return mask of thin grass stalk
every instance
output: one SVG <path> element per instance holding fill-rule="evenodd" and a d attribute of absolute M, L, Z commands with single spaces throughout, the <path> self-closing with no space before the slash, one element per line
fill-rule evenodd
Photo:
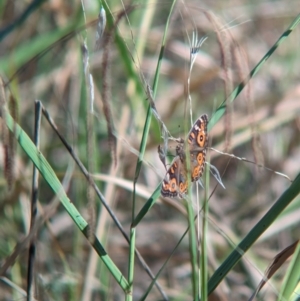
<path fill-rule="evenodd" d="M 27 301 L 32 301 L 34 298 L 35 287 L 34 274 L 34 267 L 36 247 L 35 242 L 36 236 L 33 236 L 29 246 L 28 261 L 27 284 Z M 39 174 L 37 169 L 34 164 L 33 167 L 32 187 L 31 204 L 31 211 L 30 232 L 35 225 L 37 217 L 37 210 L 38 192 L 38 188 Z M 40 139 L 40 131 L 42 110 L 40 101 L 35 101 L 35 113 L 34 136 L 34 143 L 39 151 Z"/>
<path fill-rule="evenodd" d="M 129 260 L 133 260 L 131 261 L 133 262 L 129 261 L 128 266 L 128 277 L 129 289 L 127 293 L 126 294 L 126 301 L 130 301 L 132 300 L 133 290 L 134 271 L 135 250 L 136 232 L 136 228 L 131 228 L 130 231 L 130 237 Z"/>
<path fill-rule="evenodd" d="M 15 299 L 10 299 L 13 300 L 21 300 L 24 298 L 21 298 L 20 295 L 25 298 L 24 299 L 25 301 L 26 295 L 26 291 L 24 290 L 18 285 L 17 284 L 6 277 L 2 276 L 0 276 L 0 281 L 2 285 L 3 289 L 4 288 L 3 284 L 4 284 L 8 287 L 14 291 L 12 292 L 17 292 L 19 295 L 15 297 L 17 298 Z M 33 301 L 37 301 L 37 299 L 33 299 Z"/>
<path fill-rule="evenodd" d="M 200 277 L 201 285 L 201 301 L 206 301 L 208 296 L 207 292 L 208 274 L 207 252 L 207 241 L 208 223 L 209 205 L 208 200 L 209 200 L 207 192 L 209 191 L 209 178 L 210 174 L 209 172 L 209 168 L 205 168 L 205 185 L 203 202 L 202 211 L 203 212 L 202 219 L 202 231 L 200 262 L 200 267 L 201 279 Z"/>
<path fill-rule="evenodd" d="M 208 294 L 211 294 L 213 291 L 228 273 L 239 261 L 247 250 L 251 247 L 254 243 L 262 234 L 275 220 L 282 212 L 293 200 L 300 192 L 300 172 L 296 178 L 290 186 L 284 192 L 275 203 L 256 225 L 251 229 L 247 235 L 232 252 L 221 265 L 214 273 L 210 279 L 208 283 Z"/>
<path fill-rule="evenodd" d="M 92 300 L 93 287 L 91 287 L 90 283 L 93 278 L 98 267 L 101 269 L 98 264 L 98 256 L 91 248 L 87 265 L 84 284 L 80 300 L 83 301 Z M 96 219 L 97 223 L 95 232 L 97 237 L 101 240 L 105 241 L 109 230 L 108 225 L 109 215 L 106 210 L 99 210 L 98 215 Z M 115 187 L 116 183 L 108 180 L 106 187 L 104 196 L 107 201 L 109 205 L 113 205 L 114 196 L 116 191 Z M 124 134 L 126 130 L 123 124 L 127 124 L 128 119 L 130 114 L 122 113 L 122 117 L 119 123 L 119 127 L 117 130 L 118 133 Z M 108 174 L 112 177 L 116 177 L 119 173 L 121 168 L 121 162 L 115 167 L 112 161 Z M 104 287 L 109 280 L 107 276 L 101 273 L 101 278 L 100 280 Z M 117 159 L 121 152 L 120 148 L 121 144 L 117 144 Z"/>
<path fill-rule="evenodd" d="M 156 279 L 158 279 L 158 278 L 160 274 L 165 268 L 167 264 L 177 249 L 188 232 L 189 232 L 190 226 L 187 227 L 187 228 L 172 251 L 169 255 L 168 257 L 161 267 L 156 275 L 154 280 L 152 281 L 143 297 L 139 300 L 146 300 L 146 299 L 154 284 Z M 194 222 L 195 222 L 199 215 L 202 210 L 202 209 L 198 211 L 198 212 L 194 217 Z M 136 219 L 137 221 L 136 220 L 137 224 L 140 219 L 138 219 L 139 215 L 138 215 Z M 153 203 L 148 201 L 147 203 L 150 205 L 152 204 L 153 206 Z M 160 186 L 158 186 L 157 189 L 158 192 L 160 187 Z M 141 210 L 139 214 L 141 214 L 143 211 Z M 210 194 L 212 195 L 214 192 L 214 191 Z M 152 196 L 155 194 L 154 192 Z M 210 198 L 209 196 L 208 201 Z M 151 198 L 150 199 L 151 201 Z M 199 291 L 200 293 L 200 290 Z"/>
<path fill-rule="evenodd" d="M 143 160 L 146 147 L 147 140 L 151 122 L 152 114 L 151 106 L 149 104 L 148 108 L 142 137 L 139 152 L 139 156 L 137 162 L 134 181 L 133 190 L 133 207 L 135 207 L 135 195 L 136 185 L 142 165 Z M 176 3 L 176 0 L 173 0 L 172 6 L 171 6 L 170 10 L 166 24 L 159 57 L 154 78 L 153 87 L 152 85 L 153 95 L 153 99 L 155 99 L 155 95 L 156 96 L 160 70 L 163 56 L 166 42 L 166 36 L 168 31 L 170 20 L 174 7 Z"/>
<path fill-rule="evenodd" d="M 142 60 L 143 55 L 145 47 L 145 32 L 149 29 L 150 25 L 150 21 L 153 19 L 154 9 L 146 9 L 144 14 L 141 18 L 140 22 L 142 22 L 142 28 L 141 26 L 138 39 L 138 43 L 136 46 L 136 56 L 135 60 L 137 59 L 138 61 Z M 126 295 L 126 300 L 132 300 L 133 288 L 134 273 L 135 255 L 136 227 L 131 227 L 130 232 L 130 243 L 128 263 L 128 274 L 129 290 L 129 294 Z M 135 192 L 134 195 L 134 202 L 132 208 L 132 222 L 134 221 L 135 215 Z M 128 22 L 130 24 L 129 19 Z"/>
<path fill-rule="evenodd" d="M 168 257 L 161 267 L 156 275 L 154 280 L 152 281 L 147 290 L 143 296 L 140 300 L 141 301 L 147 300 L 146 299 L 156 281 L 160 275 L 161 272 L 164 271 L 167 264 L 181 243 L 185 236 L 188 232 L 189 230 L 189 226 L 188 226 L 184 233 L 181 237 L 176 245 L 172 251 L 169 255 Z"/>
<path fill-rule="evenodd" d="M 137 161 L 134 180 L 133 187 L 133 192 L 132 215 L 132 221 L 136 220 L 135 219 L 136 195 L 136 186 L 142 165 L 147 143 L 149 131 L 151 123 L 152 115 L 152 110 L 150 105 L 148 105 L 147 113 L 145 122 L 139 151 L 139 155 Z M 170 19 L 176 2 L 176 0 L 174 0 L 170 10 L 166 24 L 160 53 L 154 79 L 153 88 L 152 86 L 153 94 L 153 98 L 155 98 L 157 91 L 158 82 L 160 69 L 164 52 L 164 48 L 166 41 L 166 35 L 168 31 Z M 134 271 L 134 253 L 130 251 L 130 256 L 133 256 L 129 260 L 129 271 Z M 131 239 L 135 242 L 135 236 L 136 232 L 135 229 L 132 233 Z M 130 248 L 131 246 L 131 242 L 130 240 Z"/>
<path fill-rule="evenodd" d="M 141 143 L 139 155 L 135 174 L 133 190 L 132 214 L 132 220 L 133 222 L 135 218 L 136 196 L 136 185 L 141 167 L 144 154 L 146 148 L 146 144 L 148 136 L 148 134 L 151 122 L 151 119 L 152 113 L 150 105 L 148 108 L 146 121 L 144 127 L 143 135 Z M 130 242 L 129 240 L 130 247 L 129 258 L 128 277 L 130 277 L 129 283 L 130 287 L 131 295 L 133 292 L 133 281 L 134 265 L 135 261 L 134 256 L 134 252 L 132 252 L 132 249 L 135 243 L 136 237 L 135 238 L 136 232 L 135 227 L 131 227 L 130 232 Z"/>
<path fill-rule="evenodd" d="M 198 275 L 199 277 L 198 270 L 198 262 L 197 257 L 198 259 L 197 248 L 197 239 L 195 227 L 195 222 L 193 206 L 191 201 L 186 201 L 186 206 L 188 215 L 189 233 L 189 243 L 190 255 L 192 272 L 191 275 L 193 291 L 193 297 L 196 301 L 199 294 L 198 289 L 199 280 Z"/>
<path fill-rule="evenodd" d="M 94 174 L 94 170 L 96 159 L 95 145 L 96 141 L 94 127 L 94 86 L 93 77 L 90 71 L 90 57 L 89 50 L 87 44 L 87 33 L 86 29 L 82 31 L 82 36 L 81 51 L 82 55 L 83 69 L 85 81 L 85 86 L 83 86 L 83 90 L 85 90 L 85 106 L 86 110 L 85 114 L 86 136 L 87 167 L 90 176 L 87 185 L 87 198 L 88 220 L 90 227 L 91 232 L 89 235 L 89 239 L 92 239 L 93 235 L 96 231 L 96 216 L 95 195 L 95 191 L 91 184 L 91 175 Z M 86 275 L 83 282 L 82 296 L 90 293 L 89 300 L 91 296 L 92 285 L 91 287 L 90 283 L 91 279 L 88 268 L 91 268 L 90 262 L 91 260 L 91 255 L 96 253 L 91 248 L 86 271 Z M 82 12 L 85 23 L 87 23 L 86 18 L 84 1 L 81 0 Z M 94 275 L 95 269 L 97 264 L 92 267 L 92 278 Z"/>

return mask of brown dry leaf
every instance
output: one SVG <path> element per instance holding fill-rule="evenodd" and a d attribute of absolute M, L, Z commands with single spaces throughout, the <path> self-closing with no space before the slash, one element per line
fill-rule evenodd
<path fill-rule="evenodd" d="M 298 240 L 286 248 L 277 255 L 275 257 L 273 261 L 266 271 L 264 276 L 257 288 L 253 294 L 248 301 L 252 301 L 265 284 L 274 274 L 288 259 L 294 252 L 299 242 L 299 240 Z"/>

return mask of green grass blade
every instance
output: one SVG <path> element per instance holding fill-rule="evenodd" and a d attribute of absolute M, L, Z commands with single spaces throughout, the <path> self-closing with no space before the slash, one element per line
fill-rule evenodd
<path fill-rule="evenodd" d="M 253 228 L 248 234 L 240 243 L 236 248 L 227 258 L 223 263 L 215 272 L 210 279 L 208 283 L 208 294 L 212 293 L 212 292 L 218 285 L 231 269 L 236 265 L 243 255 L 254 243 L 259 237 L 275 220 L 279 215 L 292 201 L 300 192 L 300 173 L 296 178 L 290 186 L 279 198 L 276 202 L 271 208 L 264 216 Z"/>
<path fill-rule="evenodd" d="M 198 256 L 197 252 L 198 250 L 197 239 L 195 225 L 194 212 L 193 208 L 192 201 L 187 200 L 186 202 L 186 206 L 188 215 L 189 231 L 189 249 L 190 253 L 191 271 L 191 277 L 193 290 L 193 294 L 194 300 L 196 300 L 199 292 L 198 291 L 199 284 L 198 263 L 198 259 L 197 261 Z"/>
<path fill-rule="evenodd" d="M 290 297 L 289 301 L 299 301 L 300 291 L 300 281 L 299 281 L 294 291 L 292 296 Z"/>
<path fill-rule="evenodd" d="M 134 275 L 134 270 L 135 254 L 135 250 L 136 232 L 136 228 L 133 228 L 133 226 L 130 230 L 130 244 L 129 253 L 128 272 L 129 291 L 127 295 L 126 296 L 126 300 L 128 301 L 132 300 L 133 287 Z"/>
<path fill-rule="evenodd" d="M 16 124 L 11 115 L 3 110 L 2 113 L 6 115 L 4 119 L 8 128 L 15 136 L 18 142 L 30 159 L 38 169 L 45 180 L 59 199 L 66 210 L 77 226 L 86 237 L 90 239 L 90 233 L 88 224 L 78 211 L 66 194 L 62 186 L 55 173 L 43 155 L 36 147 L 28 136 L 17 123 Z M 102 245 L 94 235 L 91 243 L 95 250 L 99 255 L 106 266 L 124 291 L 127 291 L 128 283 L 126 279 L 107 254 Z"/>
<path fill-rule="evenodd" d="M 201 277 L 200 275 L 201 285 L 201 299 L 202 301 L 206 301 L 208 297 L 207 291 L 208 277 L 208 266 L 207 243 L 206 243 L 208 239 L 207 237 L 208 233 L 208 226 L 209 206 L 209 197 L 207 192 L 209 191 L 209 186 L 210 180 L 209 182 L 210 173 L 208 167 L 205 172 L 205 187 L 202 214 L 203 218 L 202 219 L 202 231 L 201 244 L 200 271 Z M 200 218 L 200 215 L 197 217 Z"/>
<path fill-rule="evenodd" d="M 139 155 L 137 162 L 135 174 L 134 185 L 134 192 L 135 190 L 135 186 L 141 169 L 144 155 L 148 138 L 148 135 L 151 122 L 152 115 L 152 111 L 150 106 L 149 104 L 148 108 L 144 129 L 140 146 Z M 157 66 L 154 78 L 153 89 L 153 97 L 155 100 L 155 95 L 156 97 L 160 69 L 164 52 L 166 42 L 166 38 L 169 26 L 170 20 L 176 1 L 177 0 L 174 0 L 170 9 L 170 10 L 166 24 L 161 48 Z"/>
<path fill-rule="evenodd" d="M 132 224 L 132 227 L 136 227 L 143 218 L 155 203 L 159 196 L 160 196 L 161 184 L 159 184 L 156 188 L 155 190 L 148 200 L 139 212 L 134 220 Z"/>
<path fill-rule="evenodd" d="M 230 95 L 226 100 L 224 100 L 213 115 L 209 122 L 208 127 L 208 131 L 210 131 L 213 126 L 217 123 L 224 114 L 226 109 L 226 104 L 230 103 L 236 98 L 246 85 L 251 78 L 257 74 L 257 73 L 263 65 L 274 52 L 283 41 L 284 41 L 300 22 L 300 13 L 293 21 L 289 27 L 281 36 L 271 48 L 264 56 L 259 62 L 252 70 L 247 78 L 236 87 L 236 88 Z"/>

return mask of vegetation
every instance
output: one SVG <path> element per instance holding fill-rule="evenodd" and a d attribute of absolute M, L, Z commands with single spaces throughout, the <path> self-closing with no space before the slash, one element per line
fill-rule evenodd
<path fill-rule="evenodd" d="M 179 2 L 173 1 L 135 3 L 84 1 L 36 1 L 29 5 L 27 1 L 2 1 L 0 5 L 0 70 L 2 78 L 0 96 L 1 112 L 1 143 L 0 260 L 0 300 L 212 300 L 216 298 L 227 300 L 248 300 L 252 297 L 266 300 L 296 300 L 299 293 L 299 202 L 300 122 L 299 54 L 297 1 L 254 3 L 250 1 Z M 209 115 L 207 161 L 201 185 L 193 182 L 186 198 L 161 198 L 160 193 L 161 183 L 176 153 L 177 138 L 185 139 L 194 121 L 203 114 Z M 271 278 L 264 286 L 263 277 Z M 166 169 L 159 157 L 167 161 Z"/>

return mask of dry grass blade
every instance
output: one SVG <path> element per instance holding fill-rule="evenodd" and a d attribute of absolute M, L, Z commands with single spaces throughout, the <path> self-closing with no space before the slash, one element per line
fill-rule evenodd
<path fill-rule="evenodd" d="M 263 287 L 274 274 L 290 257 L 294 252 L 299 242 L 299 240 L 298 240 L 283 250 L 278 254 L 275 256 L 272 262 L 266 271 L 265 271 L 263 279 L 261 281 L 253 294 L 248 301 L 252 301 Z"/>
<path fill-rule="evenodd" d="M 8 187 L 8 191 L 11 191 L 13 187 L 15 179 L 15 153 L 16 145 L 15 140 L 12 133 L 8 131 L 7 127 L 1 122 L 1 137 L 3 142 L 4 160 L 4 174 Z M 1 76 L 0 78 L 0 115 L 5 117 L 4 110 L 8 107 L 12 113 L 15 119 L 17 118 L 17 104 L 15 98 L 11 95 L 10 95 L 8 104 L 6 98 L 4 87 L 4 82 Z"/>

